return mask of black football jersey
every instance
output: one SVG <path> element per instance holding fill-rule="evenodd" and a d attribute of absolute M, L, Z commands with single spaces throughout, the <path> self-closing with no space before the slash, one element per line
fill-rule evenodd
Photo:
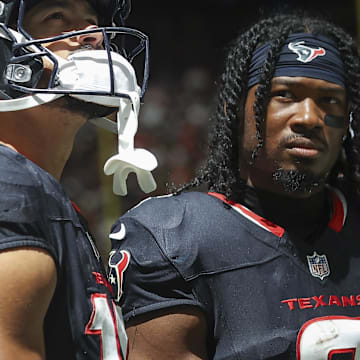
<path fill-rule="evenodd" d="M 127 341 L 120 308 L 114 304 L 111 286 L 108 284 L 105 271 L 95 244 L 85 224 L 58 182 L 51 176 L 26 158 L 6 147 L 0 145 L 0 250 L 31 246 L 44 249 L 53 257 L 57 270 L 57 286 L 45 319 L 44 331 L 45 335 L 46 359 L 77 360 L 83 359 L 94 360 L 126 360 Z"/>
<path fill-rule="evenodd" d="M 314 242 L 292 241 L 284 229 L 262 218 L 242 205 L 226 201 L 222 195 L 191 192 L 169 197 L 148 199 L 121 217 L 113 228 L 111 236 L 113 250 L 111 254 L 109 280 L 113 285 L 115 294 L 123 310 L 125 322 L 134 317 L 157 310 L 183 305 L 195 306 L 202 310 L 207 319 L 209 358 L 219 360 L 251 359 L 343 360 L 360 358 L 360 272 L 359 209 L 357 204 L 347 203 L 340 192 L 333 190 L 331 219 L 325 231 Z"/>

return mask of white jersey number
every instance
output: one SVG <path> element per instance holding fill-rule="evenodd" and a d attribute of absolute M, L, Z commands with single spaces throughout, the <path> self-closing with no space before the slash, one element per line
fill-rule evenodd
<path fill-rule="evenodd" d="M 299 333 L 297 341 L 297 360 L 360 360 L 360 318 L 354 318 L 338 316 L 316 318 L 309 321 L 302 327 Z"/>
<path fill-rule="evenodd" d="M 122 313 L 120 307 L 111 302 L 113 309 L 110 307 L 107 296 L 104 294 L 92 294 L 91 299 L 93 306 L 93 311 L 90 320 L 85 329 L 85 333 L 89 335 L 96 335 L 100 336 L 101 348 L 101 360 L 125 360 L 127 353 L 127 337 L 122 317 Z"/>

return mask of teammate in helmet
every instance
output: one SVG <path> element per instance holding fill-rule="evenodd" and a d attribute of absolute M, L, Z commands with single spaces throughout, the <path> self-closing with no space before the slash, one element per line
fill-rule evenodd
<path fill-rule="evenodd" d="M 360 349 L 359 297 L 360 261 L 359 223 L 360 157 L 359 101 L 360 89 L 360 60 L 355 40 L 340 28 L 328 22 L 300 15 L 279 15 L 258 22 L 237 38 L 229 49 L 219 91 L 214 126 L 210 137 L 209 156 L 207 163 L 196 179 L 178 191 L 177 195 L 147 200 L 124 215 L 112 229 L 113 238 L 109 278 L 114 283 L 114 293 L 122 308 L 131 347 L 130 359 L 288 359 L 315 360 L 344 358 L 355 359 Z M 185 191 L 201 184 L 207 184 L 210 193 Z"/>
<path fill-rule="evenodd" d="M 147 61 L 148 43 L 147 37 L 138 31 L 121 26 L 130 9 L 130 1 L 106 0 L 93 1 L 81 0 L 0 1 L 0 50 L 1 56 L 0 107 L 0 269 L 2 276 L 0 287 L 0 358 L 13 358 L 18 360 L 59 359 L 125 359 L 127 355 L 127 339 L 122 320 L 121 310 L 114 304 L 112 291 L 106 279 L 104 267 L 95 243 L 81 214 L 68 198 L 59 182 L 64 167 L 71 152 L 76 134 L 80 127 L 90 120 L 119 134 L 121 152 L 110 159 L 105 170 L 115 174 L 114 190 L 126 194 L 126 183 L 122 177 L 133 171 L 137 173 L 141 185 L 146 191 L 154 187 L 149 164 L 144 165 L 135 157 L 144 152 L 153 162 L 151 166 L 156 166 L 156 160 L 150 153 L 133 147 L 133 140 L 137 127 L 137 116 L 140 100 L 146 90 L 147 64 L 144 65 L 144 79 L 140 88 L 130 62 L 140 51 L 145 51 Z M 135 49 L 128 49 L 122 39 L 118 45 L 119 53 L 110 45 L 117 35 L 139 39 Z M 117 111 L 117 122 L 113 123 L 102 117 Z"/>

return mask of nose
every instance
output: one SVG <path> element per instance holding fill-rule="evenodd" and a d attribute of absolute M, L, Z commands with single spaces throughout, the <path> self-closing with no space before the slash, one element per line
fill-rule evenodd
<path fill-rule="evenodd" d="M 90 45 L 95 49 L 103 49 L 102 45 L 104 40 L 103 33 L 100 31 L 96 32 L 94 32 L 81 35 L 77 35 L 77 42 L 82 45 Z M 90 25 L 83 29 L 84 30 L 88 30 L 97 29 L 97 25 Z"/>
<path fill-rule="evenodd" d="M 324 125 L 323 119 L 324 115 L 319 107 L 316 103 L 312 98 L 306 98 L 299 102 L 295 113 L 291 120 L 291 126 L 295 132 L 300 132 L 306 130 L 315 129 L 319 129 Z"/>

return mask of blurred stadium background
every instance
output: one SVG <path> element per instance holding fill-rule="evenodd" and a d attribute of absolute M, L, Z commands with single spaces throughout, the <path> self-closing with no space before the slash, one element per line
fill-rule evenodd
<path fill-rule="evenodd" d="M 226 45 L 243 29 L 263 15 L 268 15 L 282 8 L 299 8 L 327 18 L 345 27 L 351 34 L 356 35 L 358 31 L 358 14 L 360 10 L 360 0 L 254 0 L 250 1 L 236 0 L 184 0 L 180 1 L 150 0 L 132 0 L 132 11 L 126 25 L 141 30 L 150 37 L 150 74 L 149 85 L 140 114 L 139 129 L 136 139 L 136 146 L 151 150 L 158 157 L 159 167 L 154 173 L 159 188 L 149 196 L 167 193 L 169 185 L 179 185 L 191 179 L 205 158 L 207 143 L 207 131 L 213 108 L 217 77 L 221 71 Z M 102 170 L 105 161 L 116 152 L 117 142 L 116 136 L 89 125 L 81 129 L 71 158 L 65 170 L 62 181 L 71 198 L 82 210 L 88 219 L 91 229 L 98 241 L 107 238 L 111 225 L 120 215 L 146 197 L 138 188 L 134 175 L 130 176 L 128 182 L 129 196 L 122 198 L 115 196 L 112 192 L 112 177 L 105 177 Z"/>

